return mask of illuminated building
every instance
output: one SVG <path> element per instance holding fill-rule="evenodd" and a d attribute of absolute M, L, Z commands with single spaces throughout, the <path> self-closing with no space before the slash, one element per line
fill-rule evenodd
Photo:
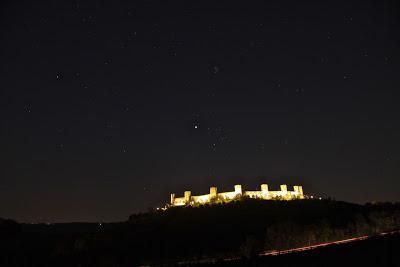
<path fill-rule="evenodd" d="M 206 204 L 227 202 L 245 197 L 249 198 L 258 199 L 271 200 L 278 199 L 283 200 L 304 199 L 303 189 L 302 186 L 293 186 L 293 191 L 288 190 L 286 184 L 280 185 L 280 191 L 270 191 L 267 184 L 261 184 L 261 191 L 243 191 L 241 185 L 234 185 L 234 191 L 229 192 L 225 192 L 217 193 L 217 187 L 210 187 L 210 190 L 209 194 L 194 196 L 191 195 L 191 191 L 185 191 L 183 197 L 175 197 L 175 193 L 171 194 L 170 205 L 173 206 L 201 205 Z"/>

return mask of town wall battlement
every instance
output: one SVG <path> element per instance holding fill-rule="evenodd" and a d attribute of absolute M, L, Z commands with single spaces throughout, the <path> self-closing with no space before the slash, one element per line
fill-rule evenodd
<path fill-rule="evenodd" d="M 223 202 L 227 202 L 244 197 L 252 198 L 269 200 L 274 199 L 291 200 L 296 199 L 304 199 L 303 189 L 302 186 L 293 186 L 293 191 L 288 190 L 285 184 L 280 185 L 280 191 L 270 191 L 267 184 L 261 184 L 261 191 L 243 191 L 242 186 L 238 184 L 234 186 L 234 191 L 217 193 L 217 187 L 210 187 L 210 190 L 209 194 L 194 196 L 191 195 L 191 191 L 185 191 L 183 197 L 176 197 L 174 193 L 171 194 L 170 205 L 175 206 L 202 205 L 212 203 L 219 200 Z"/>

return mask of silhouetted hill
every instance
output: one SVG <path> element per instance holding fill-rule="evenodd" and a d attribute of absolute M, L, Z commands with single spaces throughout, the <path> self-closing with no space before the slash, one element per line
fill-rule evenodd
<path fill-rule="evenodd" d="M 388 203 L 360 205 L 343 202 L 326 200 L 267 201 L 251 200 L 244 200 L 221 205 L 179 208 L 171 208 L 165 211 L 157 211 L 132 215 L 127 222 L 107 224 L 91 223 L 58 224 L 48 225 L 16 224 L 12 234 L 0 240 L 0 266 L 128 266 L 144 264 L 174 263 L 178 260 L 233 257 L 241 256 L 250 259 L 263 250 L 276 250 L 336 240 L 398 229 L 400 224 L 400 205 Z M 10 227 L 1 224 L 0 228 Z"/>

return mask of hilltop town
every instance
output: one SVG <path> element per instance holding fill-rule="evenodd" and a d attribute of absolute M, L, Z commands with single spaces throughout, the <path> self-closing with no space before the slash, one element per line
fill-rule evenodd
<path fill-rule="evenodd" d="M 176 197 L 174 193 L 171 193 L 170 206 L 192 206 L 216 203 L 221 202 L 228 202 L 242 198 L 249 198 L 269 200 L 277 199 L 279 200 L 283 200 L 304 199 L 303 189 L 302 186 L 297 185 L 293 186 L 293 191 L 288 190 L 285 184 L 280 185 L 280 190 L 276 191 L 270 191 L 268 185 L 269 184 L 261 184 L 261 191 L 247 191 L 243 190 L 242 185 L 239 184 L 234 186 L 234 191 L 217 193 L 217 187 L 210 187 L 210 191 L 209 194 L 195 196 L 191 195 L 191 191 L 185 191 L 183 197 Z"/>

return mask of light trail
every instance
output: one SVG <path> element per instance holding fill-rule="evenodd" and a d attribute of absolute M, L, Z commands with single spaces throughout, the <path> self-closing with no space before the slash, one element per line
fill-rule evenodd
<path fill-rule="evenodd" d="M 317 248 L 323 247 L 340 244 L 343 244 L 351 242 L 364 240 L 373 237 L 377 236 L 378 235 L 365 235 L 363 236 L 346 239 L 335 241 L 323 243 L 307 246 L 296 248 L 284 250 L 274 251 L 265 251 L 260 253 L 259 256 L 272 256 L 285 254 L 299 252 L 310 250 Z M 383 236 L 386 235 L 390 234 L 399 233 L 400 231 L 391 231 L 393 232 L 389 232 L 379 233 L 378 236 Z"/>
<path fill-rule="evenodd" d="M 336 244 L 342 244 L 360 240 L 364 240 L 370 237 L 371 236 L 362 236 L 360 237 L 359 237 L 347 239 L 337 241 L 329 242 L 313 245 L 296 248 L 284 250 L 274 251 L 266 251 L 259 254 L 260 256 L 277 255 L 286 254 L 295 252 L 299 252 L 313 249 L 321 247 L 324 247 Z"/>
<path fill-rule="evenodd" d="M 384 232 L 373 235 L 366 235 L 358 237 L 351 238 L 335 241 L 323 243 L 318 244 L 296 248 L 284 250 L 266 251 L 259 253 L 259 256 L 275 256 L 306 251 L 318 248 L 323 247 L 348 243 L 358 241 L 365 240 L 373 237 L 382 236 L 393 234 L 400 233 L 400 230 L 396 230 L 398 231 Z M 218 259 L 216 258 L 207 258 L 209 259 L 194 260 L 190 260 L 177 262 L 178 265 L 196 264 L 205 263 L 216 263 Z M 221 259 L 224 261 L 230 261 L 239 260 L 243 257 L 232 257 L 228 258 Z"/>

